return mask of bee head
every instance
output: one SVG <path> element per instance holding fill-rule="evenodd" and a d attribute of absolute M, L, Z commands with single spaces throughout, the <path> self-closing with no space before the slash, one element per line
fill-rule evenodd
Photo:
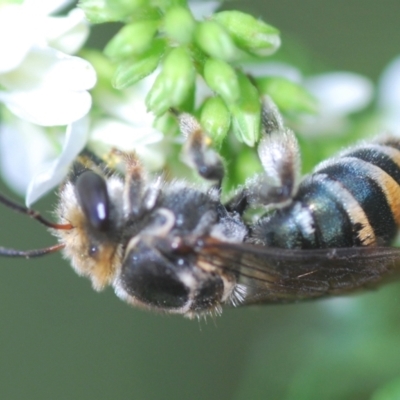
<path fill-rule="evenodd" d="M 86 169 L 65 184 L 61 191 L 59 206 L 57 212 L 61 221 L 67 221 L 74 227 L 70 231 L 54 232 L 65 246 L 64 253 L 66 257 L 72 260 L 72 265 L 78 274 L 90 277 L 94 288 L 98 290 L 111 283 L 114 277 L 115 273 L 121 262 L 121 252 L 118 234 L 119 228 L 123 222 L 122 208 L 123 190 L 123 183 L 120 178 L 113 176 L 107 178 L 91 170 Z"/>

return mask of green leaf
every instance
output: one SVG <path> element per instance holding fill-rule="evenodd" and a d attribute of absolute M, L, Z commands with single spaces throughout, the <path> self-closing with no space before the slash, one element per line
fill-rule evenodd
<path fill-rule="evenodd" d="M 226 136 L 229 130 L 230 124 L 230 114 L 224 102 L 220 96 L 216 96 L 207 99 L 203 104 L 201 111 L 200 118 L 201 125 L 202 125 L 213 141 L 215 147 L 219 148 Z"/>
<path fill-rule="evenodd" d="M 104 53 L 113 60 L 120 60 L 128 57 L 132 55 L 137 55 L 142 53 L 148 49 L 159 26 L 159 21 L 149 20 L 134 22 L 123 27 L 110 41 L 104 49 Z"/>
<path fill-rule="evenodd" d="M 238 46 L 251 53 L 260 56 L 265 56 L 274 53 L 279 47 L 281 43 L 278 30 L 277 29 L 250 15 L 239 11 L 222 11 L 214 15 L 213 19 L 222 25 L 229 33 L 233 38 L 235 42 Z"/>
<path fill-rule="evenodd" d="M 221 60 L 211 58 L 206 61 L 204 68 L 204 76 L 205 80 L 209 87 L 222 97 L 225 101 L 233 103 L 239 98 L 240 91 L 238 78 L 235 70 L 230 65 L 225 62 Z"/>

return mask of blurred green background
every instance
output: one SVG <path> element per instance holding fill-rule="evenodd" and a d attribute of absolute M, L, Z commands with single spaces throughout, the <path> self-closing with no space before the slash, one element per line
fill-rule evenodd
<path fill-rule="evenodd" d="M 253 307 L 225 311 L 222 317 L 205 322 L 189 321 L 182 318 L 154 315 L 130 308 L 115 297 L 110 289 L 99 295 L 90 288 L 90 282 L 77 276 L 58 254 L 41 259 L 23 260 L 0 259 L 0 399 L 138 399 L 370 399 L 396 399 L 390 393 L 400 392 L 400 284 L 392 284 L 378 290 L 352 297 L 296 305 Z M 230 9 L 235 7 L 260 16 L 307 47 L 312 59 L 338 70 L 348 70 L 364 74 L 376 80 L 386 64 L 400 52 L 400 2 L 396 0 L 371 1 L 361 0 L 301 0 L 248 0 L 228 3 Z M 3 247 L 34 248 L 46 246 L 55 241 L 38 224 L 4 209 L 0 209 L 0 242 Z M 51 210 L 57 198 L 51 196 L 38 204 L 39 210 Z M 101 30 L 98 26 L 93 35 L 98 35 Z"/>

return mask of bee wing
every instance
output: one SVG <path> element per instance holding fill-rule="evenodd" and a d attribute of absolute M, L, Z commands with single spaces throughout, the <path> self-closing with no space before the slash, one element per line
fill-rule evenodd
<path fill-rule="evenodd" d="M 392 278 L 394 272 L 400 271 L 400 249 L 387 247 L 368 247 L 308 250 L 268 248 L 256 245 L 246 244 L 223 243 L 212 239 L 207 239 L 199 253 L 200 259 L 224 271 L 233 273 L 237 276 L 238 282 L 246 286 L 246 296 L 243 304 L 288 302 L 344 293 L 375 284 L 385 279 Z"/>

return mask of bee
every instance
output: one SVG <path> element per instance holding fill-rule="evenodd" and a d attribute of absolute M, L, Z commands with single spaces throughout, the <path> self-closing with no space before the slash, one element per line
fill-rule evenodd
<path fill-rule="evenodd" d="M 258 146 L 258 153 L 265 172 L 249 179 L 225 204 L 221 199 L 221 183 L 224 177 L 224 167 L 220 156 L 211 148 L 209 140 L 196 120 L 188 114 L 179 115 L 181 131 L 186 137 L 183 153 L 185 162 L 210 184 L 206 189 L 178 180 L 167 181 L 161 176 L 149 177 L 134 153 L 115 152 L 124 166 L 124 173 L 120 174 L 88 153 L 82 154 L 75 163 L 66 181 L 60 189 L 56 223 L 48 221 L 36 212 L 21 206 L 0 195 L 0 202 L 41 222 L 58 238 L 58 244 L 47 248 L 28 251 L 0 248 L 0 256 L 35 257 L 61 250 L 77 273 L 90 279 L 95 290 L 100 290 L 111 285 L 118 297 L 132 305 L 151 310 L 191 317 L 220 313 L 223 305 L 239 306 L 256 303 L 260 304 L 292 302 L 351 292 L 392 278 L 399 268 L 400 249 L 388 247 L 395 238 L 400 222 L 400 139 L 387 137 L 346 150 L 337 156 L 322 163 L 309 175 L 300 180 L 300 153 L 294 133 L 284 125 L 281 115 L 272 100 L 266 97 L 263 101 L 262 136 Z M 244 215 L 251 208 L 261 206 L 265 212 L 255 221 L 247 221 Z"/>

